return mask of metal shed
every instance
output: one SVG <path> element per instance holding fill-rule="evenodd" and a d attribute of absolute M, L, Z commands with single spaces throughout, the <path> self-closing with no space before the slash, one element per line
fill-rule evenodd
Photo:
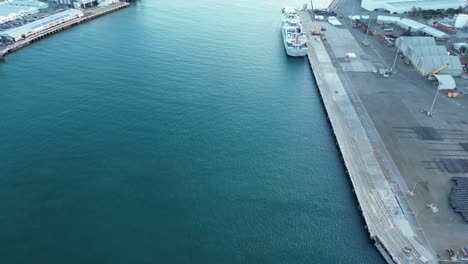
<path fill-rule="evenodd" d="M 75 18 L 83 16 L 83 12 L 79 10 L 73 9 L 68 9 L 68 10 L 57 13 L 24 25 L 1 32 L 0 31 L 0 36 L 5 39 L 16 41 L 23 39 L 29 35 L 40 31 L 48 28 L 52 26 L 60 24 Z"/>
<path fill-rule="evenodd" d="M 438 82 L 438 90 L 452 89 L 456 88 L 456 84 L 455 81 L 452 76 L 448 75 L 440 75 L 436 74 L 438 75 L 434 75 Z"/>
<path fill-rule="evenodd" d="M 377 24 L 397 24 L 400 19 L 400 17 L 387 16 L 379 15 L 377 17 Z"/>
<path fill-rule="evenodd" d="M 422 56 L 424 57 L 419 57 L 415 65 L 418 71 L 423 75 L 428 75 L 443 65 L 448 63 L 448 67 L 439 72 L 439 74 L 444 75 L 450 75 L 456 77 L 460 76 L 462 74 L 463 70 L 462 66 L 458 57 L 456 56 Z"/>
<path fill-rule="evenodd" d="M 409 36 L 407 37 L 403 36 L 398 38 L 397 39 L 395 44 L 403 55 L 407 56 L 409 52 L 409 50 L 413 47 L 421 47 L 421 48 L 429 46 L 436 46 L 435 38 L 431 37 L 419 37 Z"/>
<path fill-rule="evenodd" d="M 426 25 L 410 19 L 405 18 L 400 20 L 399 19 L 398 23 L 400 26 L 400 27 L 412 32 L 420 32 L 424 27 L 425 29 Z"/>
<path fill-rule="evenodd" d="M 432 36 L 438 39 L 445 39 L 449 37 L 449 35 L 443 32 L 431 27 L 427 26 L 421 30 L 423 32 L 428 35 Z"/>
<path fill-rule="evenodd" d="M 444 46 L 413 46 L 409 48 L 407 56 L 410 61 L 411 61 L 415 66 L 419 57 L 432 56 L 446 56 L 448 55 L 447 50 Z"/>

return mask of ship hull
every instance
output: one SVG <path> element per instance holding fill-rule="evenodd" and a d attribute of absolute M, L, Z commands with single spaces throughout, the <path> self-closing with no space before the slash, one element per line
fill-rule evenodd
<path fill-rule="evenodd" d="M 306 55 L 307 55 L 307 48 L 303 48 L 295 47 L 288 46 L 287 41 L 286 34 L 284 29 L 282 29 L 282 35 L 284 47 L 286 52 L 288 56 L 295 57 L 302 57 Z"/>

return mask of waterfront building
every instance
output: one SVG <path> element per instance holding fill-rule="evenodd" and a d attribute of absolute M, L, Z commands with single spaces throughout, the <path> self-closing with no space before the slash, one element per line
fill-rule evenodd
<path fill-rule="evenodd" d="M 96 6 L 99 5 L 106 5 L 114 3 L 119 2 L 118 0 L 53 0 L 55 3 L 68 6 L 70 7 L 86 9 L 85 8 Z"/>
<path fill-rule="evenodd" d="M 24 25 L 1 32 L 0 33 L 2 40 L 11 42 L 15 42 L 23 39 L 52 27 L 56 26 L 76 18 L 80 17 L 84 15 L 82 11 L 74 9 L 70 9 L 47 17 L 46 17 Z"/>
<path fill-rule="evenodd" d="M 39 8 L 32 6 L 22 6 L 6 4 L 2 4 L 4 5 L 0 5 L 0 24 L 3 23 L 17 19 L 22 18 L 26 16 L 34 14 L 39 12 Z"/>

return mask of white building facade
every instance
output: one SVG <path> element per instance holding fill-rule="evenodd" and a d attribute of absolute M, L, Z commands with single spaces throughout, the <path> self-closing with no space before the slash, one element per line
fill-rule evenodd
<path fill-rule="evenodd" d="M 413 7 L 418 8 L 425 10 L 434 9 L 434 10 L 441 9 L 446 9 L 451 8 L 456 9 L 461 6 L 462 7 L 466 7 L 466 0 L 362 0 L 362 8 L 367 10 L 372 11 L 376 9 L 382 9 L 390 11 L 392 13 L 400 13 L 407 12 L 411 11 Z"/>

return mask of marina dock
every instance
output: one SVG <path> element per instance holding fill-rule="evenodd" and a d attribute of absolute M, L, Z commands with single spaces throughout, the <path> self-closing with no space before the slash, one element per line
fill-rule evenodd
<path fill-rule="evenodd" d="M 399 201 L 389 181 L 387 166 L 381 156 L 385 151 L 377 144 L 371 140 L 366 129 L 368 125 L 363 124 L 361 114 L 355 106 L 356 98 L 339 77 L 338 69 L 334 65 L 320 35 L 313 37 L 314 25 L 309 14 L 303 10 L 300 14 L 304 32 L 308 35 L 308 59 L 315 77 L 325 108 L 351 182 L 370 237 L 374 241 L 377 248 L 389 263 L 438 263 L 436 255 L 419 234 L 414 222 L 409 222 L 407 217 L 400 204 L 406 201 Z"/>
<path fill-rule="evenodd" d="M 129 6 L 130 4 L 126 2 L 121 2 L 106 6 L 90 8 L 90 9 L 84 11 L 85 15 L 65 22 L 55 26 L 38 32 L 26 38 L 8 46 L 1 50 L 0 51 L 0 58 L 1 58 L 8 54 L 24 47 L 36 41 L 54 34 L 71 27 L 96 18 L 116 11 Z"/>

